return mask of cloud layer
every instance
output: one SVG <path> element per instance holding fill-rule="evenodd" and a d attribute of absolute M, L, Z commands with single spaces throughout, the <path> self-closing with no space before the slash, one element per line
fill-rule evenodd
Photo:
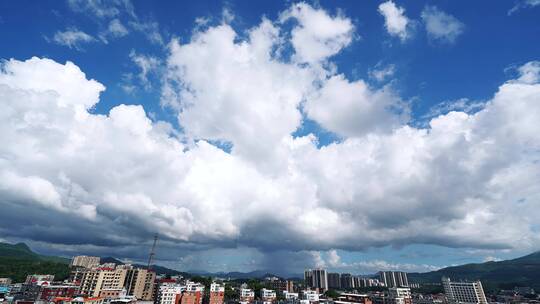
<path fill-rule="evenodd" d="M 374 89 L 361 79 L 351 80 L 335 71 L 331 59 L 351 43 L 355 29 L 348 18 L 300 3 L 286 10 L 276 22 L 266 19 L 242 37 L 227 23 L 198 30 L 188 42 L 170 41 L 161 102 L 176 112 L 182 132 L 164 122 L 151 120 L 141 105 L 118 105 L 105 116 L 91 112 L 105 87 L 95 80 L 90 80 L 73 62 L 59 63 L 43 58 L 4 61 L 0 78 L 0 137 L 0 200 L 4 211 L 0 215 L 0 230 L 3 236 L 67 245 L 112 247 L 135 246 L 158 231 L 166 244 L 185 250 L 245 247 L 269 254 L 306 250 L 360 250 L 375 246 L 401 245 L 417 243 L 459 247 L 488 248 L 533 248 L 537 244 L 538 202 L 540 198 L 540 133 L 538 127 L 540 108 L 539 62 L 529 62 L 518 69 L 516 78 L 503 83 L 480 111 L 469 113 L 454 111 L 430 119 L 428 128 L 408 126 L 409 112 L 406 102 L 389 86 Z M 292 135 L 309 118 L 340 137 L 339 141 L 320 148 L 316 133 L 297 138 Z M 339 257 L 331 255 L 328 262 L 339 265 Z M 295 21 L 289 32 L 282 23 Z M 326 25 L 323 33 L 316 28 L 320 21 Z M 280 52 L 290 46 L 291 52 Z"/>

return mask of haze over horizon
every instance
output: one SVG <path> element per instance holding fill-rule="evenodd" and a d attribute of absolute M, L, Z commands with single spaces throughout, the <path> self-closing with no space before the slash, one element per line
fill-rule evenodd
<path fill-rule="evenodd" d="M 202 1 L 195 3 L 68 0 L 64 1 L 8 1 L 0 3 L 0 59 L 0 242 L 23 242 L 42 254 L 69 256 L 81 254 L 113 257 L 134 262 L 145 262 L 155 232 L 160 236 L 155 263 L 172 269 L 217 272 L 267 270 L 295 274 L 311 267 L 325 267 L 332 271 L 368 274 L 381 270 L 428 271 L 459 264 L 514 258 L 540 250 L 540 77 L 540 2 L 525 0 L 503 2 L 411 1 L 314 2 L 238 1 Z"/>

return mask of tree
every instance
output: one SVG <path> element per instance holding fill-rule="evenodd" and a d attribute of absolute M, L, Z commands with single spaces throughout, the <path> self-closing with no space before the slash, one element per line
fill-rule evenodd
<path fill-rule="evenodd" d="M 231 284 L 227 284 L 225 285 L 224 298 L 226 300 L 236 300 L 239 298 L 239 294 L 229 285 Z"/>
<path fill-rule="evenodd" d="M 340 293 L 333 289 L 330 289 L 328 290 L 324 293 L 327 298 L 337 299 L 340 295 Z"/>

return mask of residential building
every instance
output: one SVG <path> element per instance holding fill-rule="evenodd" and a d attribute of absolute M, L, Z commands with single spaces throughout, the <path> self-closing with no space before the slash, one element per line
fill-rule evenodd
<path fill-rule="evenodd" d="M 306 285 L 309 287 L 313 288 L 317 288 L 324 291 L 329 289 L 328 288 L 328 282 L 327 273 L 325 269 L 315 269 L 311 270 L 306 270 L 305 273 L 305 277 Z"/>
<path fill-rule="evenodd" d="M 388 289 L 388 297 L 386 303 L 391 304 L 412 304 L 412 301 L 410 288 L 398 287 L 393 287 Z"/>
<path fill-rule="evenodd" d="M 41 286 L 36 284 L 22 284 L 20 288 L 12 289 L 10 293 L 10 295 L 12 295 L 15 302 L 35 301 L 38 297 L 41 289 Z M 47 285 L 48 283 L 44 284 Z"/>
<path fill-rule="evenodd" d="M 155 272 L 144 269 L 134 268 L 130 265 L 120 265 L 112 267 L 94 267 L 90 269 L 85 269 L 81 271 L 76 271 L 73 277 L 74 282 L 80 282 L 79 290 L 81 294 L 93 297 L 98 297 L 103 294 L 111 298 L 125 288 L 127 296 L 134 296 L 137 300 L 149 301 L 153 299 L 154 283 L 156 275 Z"/>
<path fill-rule="evenodd" d="M 299 298 L 299 294 L 297 293 L 286 291 L 283 292 L 284 297 L 287 301 L 296 300 Z"/>
<path fill-rule="evenodd" d="M 186 285 L 186 289 L 182 294 L 180 303 L 183 304 L 202 304 L 202 302 L 204 294 L 204 287 L 202 284 L 198 283 L 190 282 L 188 281 Z"/>
<path fill-rule="evenodd" d="M 309 270 L 305 270 L 304 275 L 304 282 L 306 286 L 311 287 L 312 287 L 313 283 L 313 275 L 312 270 L 308 269 Z"/>
<path fill-rule="evenodd" d="M 301 294 L 302 296 L 302 300 L 306 300 L 310 303 L 318 302 L 319 300 L 319 294 L 316 290 L 312 290 L 308 289 L 307 290 L 303 290 Z"/>
<path fill-rule="evenodd" d="M 261 299 L 265 304 L 268 303 L 272 303 L 276 300 L 277 296 L 275 291 L 270 289 L 262 288 L 261 291 Z"/>
<path fill-rule="evenodd" d="M 368 295 L 364 294 L 343 293 L 338 297 L 339 298 L 334 300 L 334 304 L 372 304 L 372 302 Z"/>
<path fill-rule="evenodd" d="M 224 300 L 224 295 L 225 289 L 223 285 L 215 283 L 212 283 L 210 287 L 209 304 L 223 304 Z"/>
<path fill-rule="evenodd" d="M 37 300 L 49 302 L 58 297 L 73 297 L 77 294 L 78 290 L 78 286 L 72 285 L 55 285 L 43 284 L 39 290 L 39 294 Z"/>
<path fill-rule="evenodd" d="M 26 277 L 25 284 L 27 285 L 32 284 L 41 286 L 44 282 L 45 283 L 49 284 L 54 281 L 54 275 L 44 274 L 46 275 L 36 274 L 32 274 L 34 275 L 29 275 Z"/>
<path fill-rule="evenodd" d="M 385 286 L 390 288 L 395 287 L 409 287 L 408 279 L 407 277 L 407 273 L 403 272 L 395 271 L 382 271 L 379 273 L 380 279 L 380 280 L 384 285 Z"/>
<path fill-rule="evenodd" d="M 98 297 L 103 298 L 108 300 L 124 298 L 127 296 L 127 293 L 126 289 L 122 288 L 120 289 L 101 289 Z"/>
<path fill-rule="evenodd" d="M 2 286 L 11 285 L 12 283 L 12 279 L 10 278 L 0 278 L 0 286 Z"/>
<path fill-rule="evenodd" d="M 486 299 L 482 285 L 480 281 L 468 282 L 453 282 L 447 277 L 442 277 L 442 283 L 447 300 L 449 304 L 487 304 L 487 299 Z"/>
<path fill-rule="evenodd" d="M 254 291 L 251 289 L 246 288 L 242 287 L 240 290 L 240 303 L 250 303 L 254 301 L 255 295 Z"/>
<path fill-rule="evenodd" d="M 347 273 L 345 273 L 340 275 L 340 281 L 341 288 L 346 289 L 351 289 L 357 287 L 354 283 L 354 278 L 351 274 Z"/>
<path fill-rule="evenodd" d="M 91 256 L 87 256 L 81 255 L 83 256 L 77 256 L 73 257 L 71 261 L 70 266 L 75 267 L 79 267 L 90 268 L 98 266 L 100 263 L 100 259 L 99 257 Z"/>
<path fill-rule="evenodd" d="M 79 293 L 91 297 L 99 297 L 101 290 L 122 289 L 126 280 L 127 272 L 128 270 L 124 268 L 120 268 L 98 267 L 100 268 L 87 269 L 86 271 L 80 272 L 80 282 Z"/>
<path fill-rule="evenodd" d="M 341 277 L 340 273 L 328 273 L 327 277 L 328 279 L 328 288 L 331 289 L 340 289 L 341 287 Z"/>
<path fill-rule="evenodd" d="M 155 304 L 179 304 L 182 294 L 186 289 L 186 285 L 181 285 L 177 283 L 171 282 L 160 283 L 157 293 L 156 298 Z"/>
<path fill-rule="evenodd" d="M 295 291 L 295 286 L 293 281 L 288 280 L 286 283 L 286 291 L 290 293 L 294 293 Z"/>
<path fill-rule="evenodd" d="M 287 281 L 285 281 L 276 277 L 265 278 L 266 283 L 265 281 L 266 286 L 270 288 L 271 289 L 278 291 L 283 291 L 287 290 Z"/>
<path fill-rule="evenodd" d="M 135 296 L 138 300 L 149 301 L 153 299 L 154 284 L 156 276 L 155 272 L 144 269 L 138 268 L 128 269 L 126 275 L 124 286 L 127 291 L 127 295 Z"/>

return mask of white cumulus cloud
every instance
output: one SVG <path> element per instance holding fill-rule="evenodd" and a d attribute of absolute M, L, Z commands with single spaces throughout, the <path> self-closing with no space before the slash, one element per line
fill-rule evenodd
<path fill-rule="evenodd" d="M 361 80 L 350 82 L 342 75 L 335 75 L 326 81 L 320 90 L 311 97 L 305 105 L 305 111 L 310 118 L 318 122 L 326 129 L 347 137 L 361 136 L 367 133 L 381 131 L 388 131 L 398 126 L 403 122 L 407 120 L 408 111 L 402 100 L 389 88 L 384 88 L 380 90 L 376 90 L 369 87 L 368 84 Z"/>
<path fill-rule="evenodd" d="M 404 41 L 411 37 L 411 21 L 405 14 L 405 9 L 396 5 L 393 1 L 389 0 L 380 4 L 378 8 L 379 13 L 384 17 L 385 21 L 385 27 L 387 31 L 390 35 L 395 36 L 401 39 L 401 41 Z"/>
<path fill-rule="evenodd" d="M 332 17 L 327 12 L 322 9 L 316 9 L 306 3 L 302 2 L 293 5 L 286 11 L 281 14 L 280 21 L 283 22 L 292 18 L 296 19 L 298 25 L 294 27 L 291 34 L 292 36 L 291 41 L 296 53 L 296 57 L 299 62 L 318 62 L 338 53 L 342 49 L 351 43 L 354 27 L 350 19 L 339 15 Z"/>

